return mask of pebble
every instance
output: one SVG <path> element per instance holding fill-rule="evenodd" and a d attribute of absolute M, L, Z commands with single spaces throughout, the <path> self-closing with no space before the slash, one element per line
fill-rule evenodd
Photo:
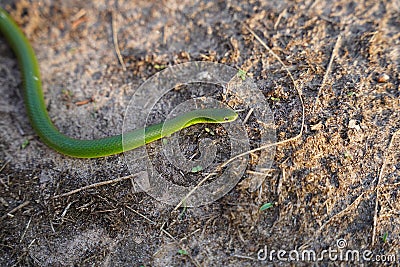
<path fill-rule="evenodd" d="M 381 83 L 385 83 L 391 78 L 385 73 L 383 73 L 379 75 L 377 79 L 378 82 Z"/>

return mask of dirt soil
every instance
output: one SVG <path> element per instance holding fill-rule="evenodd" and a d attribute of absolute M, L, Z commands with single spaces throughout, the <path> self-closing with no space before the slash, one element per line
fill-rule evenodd
<path fill-rule="evenodd" d="M 400 2 L 395 0 L 319 1 L 194 1 L 121 1 L 0 0 L 0 5 L 10 12 L 29 39 L 39 59 L 47 108 L 54 123 L 63 133 L 78 138 L 94 138 L 121 133 L 125 111 L 134 90 L 161 69 L 186 62 L 203 61 L 222 63 L 245 71 L 257 84 L 273 113 L 277 141 L 294 140 L 277 145 L 272 166 L 267 170 L 255 170 L 261 152 L 253 152 L 245 173 L 238 184 L 219 200 L 201 207 L 176 209 L 138 190 L 123 157 L 119 155 L 96 159 L 74 159 L 55 152 L 40 141 L 29 124 L 21 95 L 22 84 L 16 58 L 4 39 L 0 37 L 0 253 L 0 266 L 288 266 L 374 265 L 382 262 L 387 266 L 398 266 L 400 259 L 400 74 Z M 220 126 L 199 125 L 186 130 L 180 137 L 189 136 L 181 146 L 187 157 L 197 152 L 197 132 L 214 131 L 217 140 L 225 136 Z M 247 126 L 251 149 L 261 144 L 257 130 L 257 119 L 250 115 Z M 190 179 L 176 182 L 194 185 L 206 175 L 201 171 L 189 174 Z M 261 177 L 255 191 L 249 177 L 255 172 Z M 229 159 L 229 146 L 224 145 L 219 160 Z M 302 254 L 314 251 L 318 259 L 301 258 Z M 161 108 L 153 113 L 155 120 L 164 120 Z M 118 61 L 115 40 L 125 66 Z M 273 203 L 271 208 L 259 210 L 264 203 Z M 304 128 L 302 132 L 302 103 L 304 99 Z M 82 188 L 79 192 L 65 196 L 55 197 Z M 225 102 L 218 90 L 214 97 Z M 162 166 L 163 159 L 157 159 L 156 166 Z M 238 113 L 244 120 L 248 111 Z M 294 77 L 296 88 L 287 71 Z M 95 183 L 111 181 L 103 186 Z"/>

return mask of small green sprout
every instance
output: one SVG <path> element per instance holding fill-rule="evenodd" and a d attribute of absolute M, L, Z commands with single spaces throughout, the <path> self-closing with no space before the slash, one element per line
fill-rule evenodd
<path fill-rule="evenodd" d="M 266 210 L 272 207 L 273 207 L 273 203 L 266 203 L 262 205 L 259 210 L 262 211 Z"/>
<path fill-rule="evenodd" d="M 73 92 L 70 90 L 66 89 L 62 89 L 62 91 L 61 91 L 63 95 L 64 95 L 68 97 L 72 97 L 73 96 Z"/>
<path fill-rule="evenodd" d="M 188 206 L 184 205 L 183 208 L 182 212 L 179 214 L 178 218 L 181 219 L 183 218 L 185 213 L 186 213 L 187 207 Z"/>
<path fill-rule="evenodd" d="M 191 169 L 191 172 L 194 173 L 201 171 L 203 168 L 203 167 L 199 165 L 194 167 Z"/>
<path fill-rule="evenodd" d="M 155 64 L 154 67 L 155 69 L 160 70 L 167 68 L 166 67 L 166 66 L 162 64 L 162 65 Z"/>
<path fill-rule="evenodd" d="M 29 145 L 29 140 L 25 139 L 21 145 L 21 148 L 24 149 Z"/>
<path fill-rule="evenodd" d="M 205 131 L 211 135 L 215 135 L 215 134 L 211 129 L 207 128 L 205 128 Z"/>
<path fill-rule="evenodd" d="M 348 91 L 347 96 L 350 96 L 348 97 L 355 95 L 355 92 L 353 91 L 349 92 Z"/>
<path fill-rule="evenodd" d="M 246 78 L 247 73 L 243 70 L 241 69 L 239 69 L 238 73 L 237 71 L 237 76 L 240 78 L 244 81 Z"/>
<path fill-rule="evenodd" d="M 273 101 L 280 101 L 280 98 L 275 97 L 271 97 L 269 98 Z"/>
<path fill-rule="evenodd" d="M 77 47 L 73 47 L 69 49 L 68 52 L 72 54 L 76 53 L 77 51 Z"/>
<path fill-rule="evenodd" d="M 388 234 L 386 231 L 382 237 L 382 241 L 385 243 L 386 243 L 388 235 Z"/>
<path fill-rule="evenodd" d="M 188 252 L 186 250 L 180 249 L 179 248 L 178 253 L 181 255 L 188 255 Z"/>

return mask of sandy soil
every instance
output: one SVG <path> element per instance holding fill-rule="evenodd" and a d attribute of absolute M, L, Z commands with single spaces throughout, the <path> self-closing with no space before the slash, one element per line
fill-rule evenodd
<path fill-rule="evenodd" d="M 94 138 L 121 133 L 126 109 L 135 88 L 164 68 L 191 61 L 216 62 L 244 70 L 255 82 L 273 113 L 277 141 L 294 140 L 277 145 L 272 166 L 259 174 L 256 191 L 253 178 L 257 163 L 265 155 L 260 152 L 252 153 L 245 173 L 238 184 L 219 200 L 201 207 L 175 209 L 138 190 L 133 179 L 128 178 L 132 173 L 121 155 L 97 159 L 75 159 L 63 156 L 50 149 L 37 138 L 28 121 L 21 96 L 21 80 L 17 62 L 5 40 L 0 38 L 0 244 L 0 266 L 209 266 L 310 265 L 311 261 L 301 258 L 302 253 L 315 251 L 319 266 L 375 264 L 379 261 L 393 267 L 400 261 L 400 168 L 399 103 L 400 89 L 400 1 L 323 1 L 236 1 L 165 1 L 55 1 L 0 0 L 0 5 L 9 11 L 31 41 L 40 63 L 46 102 L 50 116 L 62 132 L 77 138 Z M 185 130 L 181 135 L 183 153 L 188 157 L 197 151 L 197 140 L 207 134 L 204 124 Z M 175 90 L 154 111 L 151 119 L 162 121 L 165 107 L 190 98 L 190 94 Z M 227 134 L 217 125 L 208 127 L 222 147 L 217 157 L 222 162 L 230 157 L 229 147 L 223 141 Z M 260 145 L 260 126 L 253 114 L 246 125 L 251 149 Z M 202 171 L 187 174 L 188 179 L 174 181 L 184 185 L 195 185 L 207 174 Z M 221 96 L 221 88 L 211 90 L 217 100 L 236 106 L 236 102 Z M 92 187 L 67 196 L 53 197 L 87 186 L 113 180 L 105 185 Z M 154 155 L 153 159 L 161 172 L 166 161 Z M 125 67 L 119 62 L 114 43 L 116 38 Z M 173 180 L 180 170 L 168 169 L 167 179 Z M 274 203 L 271 208 L 259 211 L 264 203 Z M 288 252 L 279 256 L 277 252 L 270 257 L 272 250 Z M 304 102 L 304 126 L 302 122 L 302 98 Z M 239 114 L 243 120 L 247 114 L 246 110 Z M 347 251 L 359 253 L 359 260 L 352 254 Z M 331 250 L 331 258 L 322 253 Z M 159 142 L 151 145 L 149 149 L 159 146 Z M 294 77 L 296 88 L 287 71 Z"/>

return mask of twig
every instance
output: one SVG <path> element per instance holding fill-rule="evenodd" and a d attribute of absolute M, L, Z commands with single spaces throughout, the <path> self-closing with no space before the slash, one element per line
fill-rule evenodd
<path fill-rule="evenodd" d="M 281 12 L 280 13 L 277 19 L 277 20 L 274 25 L 274 30 L 276 30 L 283 16 L 287 13 L 287 9 L 286 8 Z"/>
<path fill-rule="evenodd" d="M 311 10 L 318 4 L 319 0 L 315 0 L 317 1 L 313 1 L 313 2 L 307 9 L 307 10 Z"/>
<path fill-rule="evenodd" d="M 188 198 L 189 197 L 203 184 L 211 177 L 213 173 L 209 174 L 204 178 L 191 190 L 189 192 L 175 207 L 173 210 L 174 211 L 178 209 Z"/>
<path fill-rule="evenodd" d="M 125 206 L 127 209 L 133 212 L 143 218 L 149 222 L 153 224 L 157 224 L 155 222 L 144 215 L 135 210 L 129 206 Z"/>
<path fill-rule="evenodd" d="M 382 164 L 377 181 L 375 188 L 376 192 L 375 204 L 373 222 L 373 228 L 372 235 L 371 246 L 374 246 L 375 242 L 376 232 L 376 228 L 378 216 L 378 208 L 380 192 L 381 181 L 386 163 L 387 157 L 387 155 L 390 151 L 392 147 L 394 138 L 400 131 L 400 130 L 398 130 L 392 135 L 387 151 L 384 156 Z"/>
<path fill-rule="evenodd" d="M 169 233 L 169 232 L 164 229 L 164 227 L 166 223 L 165 221 L 160 228 L 160 230 L 168 236 L 175 241 L 176 241 L 176 238 Z"/>
<path fill-rule="evenodd" d="M 71 201 L 73 202 L 69 202 L 65 208 L 61 215 L 61 220 L 64 221 L 64 218 L 66 214 L 71 206 L 75 201 Z"/>
<path fill-rule="evenodd" d="M 396 182 L 398 183 L 389 184 L 385 184 L 380 186 L 379 188 L 382 189 L 380 188 L 393 187 L 399 187 L 400 186 L 400 182 Z"/>
<path fill-rule="evenodd" d="M 249 118 L 253 112 L 254 110 L 254 108 L 251 108 L 245 118 L 242 123 L 244 126 L 246 124 Z"/>
<path fill-rule="evenodd" d="M 317 94 L 314 105 L 313 110 L 314 111 L 317 104 L 318 104 L 319 96 L 320 96 L 322 91 L 325 86 L 326 82 L 331 71 L 332 65 L 334 59 L 337 55 L 341 42 L 341 34 L 339 34 L 336 41 L 335 45 L 332 51 L 331 57 L 324 75 L 321 86 L 320 87 Z"/>
<path fill-rule="evenodd" d="M 22 234 L 19 242 L 21 243 L 23 240 L 29 227 L 32 220 L 32 217 L 30 217 L 29 222 L 28 220 L 27 226 L 26 226 L 24 231 L 23 234 Z"/>
<path fill-rule="evenodd" d="M 59 195 L 53 196 L 53 199 L 69 196 L 85 190 L 94 188 L 110 184 L 119 182 L 125 180 L 130 179 L 136 176 L 141 173 L 137 173 L 135 174 L 130 175 L 122 177 L 121 177 L 111 180 L 104 181 L 88 185 Z"/>
<path fill-rule="evenodd" d="M 122 66 L 124 72 L 125 70 L 126 72 L 126 66 L 123 60 L 122 56 L 120 52 L 118 41 L 116 26 L 116 24 L 114 16 L 114 12 L 111 12 L 111 16 L 112 32 L 113 42 L 115 51 L 117 55 L 119 61 Z"/>
<path fill-rule="evenodd" d="M 0 174 L 4 169 L 8 164 L 9 164 L 11 160 L 6 161 L 3 165 L 2 165 L 0 169 Z"/>
<path fill-rule="evenodd" d="M 30 203 L 30 201 L 26 201 L 24 202 L 13 209 L 1 217 L 1 221 L 2 220 L 9 216 L 13 216 L 12 214 L 19 210 L 20 209 L 24 208 L 26 206 Z"/>

